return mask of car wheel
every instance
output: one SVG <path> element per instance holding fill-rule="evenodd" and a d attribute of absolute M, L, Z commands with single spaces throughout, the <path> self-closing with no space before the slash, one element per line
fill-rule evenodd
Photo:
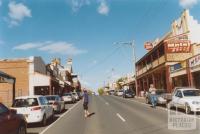
<path fill-rule="evenodd" d="M 186 114 L 190 114 L 191 113 L 191 109 L 189 105 L 187 103 L 185 106 L 185 112 Z"/>
<path fill-rule="evenodd" d="M 26 126 L 23 124 L 22 123 L 19 127 L 18 132 L 17 134 L 26 134 Z"/>
<path fill-rule="evenodd" d="M 41 121 L 42 126 L 46 126 L 47 122 L 46 115 L 44 115 L 43 118 L 42 123 Z"/>

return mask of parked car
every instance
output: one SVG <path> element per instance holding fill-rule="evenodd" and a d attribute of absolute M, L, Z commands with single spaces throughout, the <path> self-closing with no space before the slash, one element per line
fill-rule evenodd
<path fill-rule="evenodd" d="M 77 93 L 78 92 L 72 92 L 72 94 L 76 100 L 77 101 L 81 100 L 80 99 Z"/>
<path fill-rule="evenodd" d="M 172 97 L 172 101 L 169 103 L 168 108 L 175 107 L 179 108 L 184 109 L 187 114 L 191 113 L 192 112 L 200 112 L 200 91 L 199 89 L 191 88 L 180 88 L 178 89 L 174 92 Z"/>
<path fill-rule="evenodd" d="M 82 99 L 83 95 L 82 97 L 82 92 L 77 92 L 77 93 L 79 97 L 79 99 Z"/>
<path fill-rule="evenodd" d="M 157 97 L 158 101 L 157 99 L 157 104 L 164 105 L 166 106 L 167 104 L 167 99 L 165 99 L 164 95 L 165 97 L 165 93 L 163 89 L 157 89 L 156 92 Z M 150 104 L 151 102 L 150 93 L 148 92 L 146 92 L 146 98 L 145 99 L 147 104 Z"/>
<path fill-rule="evenodd" d="M 109 93 L 109 95 L 114 95 L 115 91 L 116 90 L 110 90 Z"/>
<path fill-rule="evenodd" d="M 61 98 L 59 95 L 47 95 L 46 97 L 50 105 L 51 104 L 52 105 L 54 112 L 60 113 L 65 110 L 65 103 Z"/>
<path fill-rule="evenodd" d="M 1 103 L 0 104 L 0 133 L 3 134 L 26 134 L 27 126 L 26 120 L 23 115 L 19 114 L 15 114 L 17 113 L 16 110 L 9 109 L 4 105 Z"/>
<path fill-rule="evenodd" d="M 36 95 L 32 96 L 27 96 L 17 97 L 14 102 L 11 108 L 16 110 L 18 114 L 23 114 L 25 117 L 27 121 L 27 123 L 41 123 L 41 125 L 45 126 L 47 124 L 47 120 L 49 119 L 53 119 L 54 115 L 53 108 L 51 105 L 49 105 L 48 101 L 45 96 Z"/>
<path fill-rule="evenodd" d="M 123 96 L 123 90 L 119 90 L 118 92 L 117 90 L 117 96 Z"/>
<path fill-rule="evenodd" d="M 71 94 L 73 93 L 64 93 L 62 97 L 63 101 L 66 103 L 75 103 L 76 102 L 75 97 Z"/>
<path fill-rule="evenodd" d="M 125 90 L 123 93 L 123 98 L 134 98 L 135 97 L 135 93 L 133 91 L 129 90 Z"/>

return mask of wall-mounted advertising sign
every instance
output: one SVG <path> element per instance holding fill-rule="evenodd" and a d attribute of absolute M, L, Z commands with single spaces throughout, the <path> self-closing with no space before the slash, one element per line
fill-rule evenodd
<path fill-rule="evenodd" d="M 151 51 L 149 50 L 153 49 L 153 44 L 150 42 L 145 42 L 144 47 L 146 50 Z"/>
<path fill-rule="evenodd" d="M 170 53 L 187 53 L 191 52 L 191 45 L 190 41 L 186 40 L 174 40 L 172 41 L 167 41 L 167 52 Z"/>
<path fill-rule="evenodd" d="M 194 57 L 189 60 L 189 65 L 190 67 L 194 67 L 200 65 L 200 55 L 198 55 Z"/>

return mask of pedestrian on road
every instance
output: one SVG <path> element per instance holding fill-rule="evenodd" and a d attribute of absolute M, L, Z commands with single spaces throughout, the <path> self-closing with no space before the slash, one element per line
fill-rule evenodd
<path fill-rule="evenodd" d="M 87 90 L 84 89 L 83 98 L 83 105 L 85 116 L 85 117 L 89 117 L 90 113 L 89 114 L 88 108 L 89 98 Z"/>
<path fill-rule="evenodd" d="M 149 93 L 150 93 L 150 97 L 153 109 L 154 108 L 155 108 L 157 104 L 157 100 L 156 89 L 153 84 L 150 84 Z"/>

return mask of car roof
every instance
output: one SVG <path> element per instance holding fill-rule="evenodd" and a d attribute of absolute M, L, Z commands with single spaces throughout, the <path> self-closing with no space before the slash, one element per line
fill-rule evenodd
<path fill-rule="evenodd" d="M 44 97 L 56 97 L 60 95 L 58 95 L 47 95 Z"/>
<path fill-rule="evenodd" d="M 34 98 L 38 98 L 43 96 L 41 95 L 31 95 L 29 96 L 20 96 L 15 98 L 17 99 L 21 99 Z"/>
<path fill-rule="evenodd" d="M 198 90 L 200 89 L 190 88 L 179 88 L 181 89 L 176 89 L 181 91 L 192 90 Z"/>

